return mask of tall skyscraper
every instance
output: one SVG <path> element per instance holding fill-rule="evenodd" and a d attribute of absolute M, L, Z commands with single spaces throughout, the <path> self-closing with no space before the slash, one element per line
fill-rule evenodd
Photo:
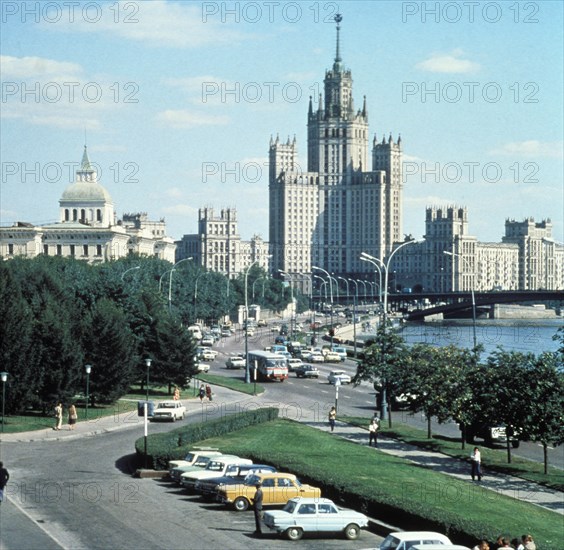
<path fill-rule="evenodd" d="M 307 172 L 300 171 L 297 161 L 298 153 L 296 139 L 281 142 L 279 138 L 271 139 L 269 154 L 269 239 L 273 271 L 283 270 L 300 280 L 299 274 L 310 274 L 313 266 L 318 266 L 335 275 L 351 275 L 365 274 L 372 269 L 359 259 L 361 251 L 382 259 L 392 250 L 393 242 L 402 241 L 402 213 L 401 138 L 373 139 L 371 171 L 367 171 L 369 160 L 369 136 L 367 102 L 364 96 L 361 109 L 354 110 L 352 73 L 342 63 L 340 36 L 342 16 L 336 15 L 337 30 L 336 53 L 332 68 L 326 71 L 324 82 L 324 94 L 320 94 L 314 110 L 314 100 L 310 97 L 308 120 Z"/>

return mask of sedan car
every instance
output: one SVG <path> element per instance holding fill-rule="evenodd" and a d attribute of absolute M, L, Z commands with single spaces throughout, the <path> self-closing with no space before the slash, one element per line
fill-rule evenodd
<path fill-rule="evenodd" d="M 217 357 L 218 353 L 217 351 L 210 348 L 204 347 L 199 347 L 197 350 L 198 356 L 201 360 L 208 361 L 213 361 Z"/>
<path fill-rule="evenodd" d="M 341 362 L 341 357 L 338 353 L 333 351 L 327 350 L 324 356 L 325 362 Z"/>
<path fill-rule="evenodd" d="M 158 403 L 156 408 L 153 413 L 153 416 L 148 418 L 152 421 L 160 421 L 158 420 L 170 421 L 183 420 L 186 413 L 186 407 L 178 400 L 176 401 L 167 401 Z"/>
<path fill-rule="evenodd" d="M 226 364 L 226 368 L 230 369 L 234 369 L 245 368 L 246 364 L 246 359 L 240 354 L 233 354 L 227 359 Z"/>
<path fill-rule="evenodd" d="M 280 505 L 284 505 L 292 498 L 299 496 L 317 498 L 321 497 L 321 491 L 319 488 L 303 484 L 297 479 L 295 475 L 287 473 L 266 473 L 250 476 L 244 484 L 231 485 L 218 487 L 218 493 L 217 498 L 221 503 L 232 505 L 236 511 L 246 511 L 250 506 L 256 492 L 256 486 L 258 482 L 262 482 L 263 500 L 263 506 Z"/>
<path fill-rule="evenodd" d="M 259 473 L 273 473 L 277 471 L 273 466 L 258 464 L 250 464 L 248 465 L 239 465 L 233 466 L 226 472 L 224 476 L 198 480 L 195 485 L 194 490 L 205 498 L 215 498 L 220 485 L 232 485 L 244 483 L 252 475 Z"/>
<path fill-rule="evenodd" d="M 332 370 L 328 376 L 328 382 L 331 384 L 336 384 L 338 380 L 340 384 L 351 384 L 351 378 L 345 371 L 341 370 Z"/>
<path fill-rule="evenodd" d="M 299 540 L 304 533 L 343 533 L 347 539 L 352 540 L 359 538 L 361 528 L 368 526 L 368 518 L 364 514 L 351 510 L 339 508 L 331 500 L 324 498 L 298 498 L 289 499 L 283 510 L 277 510 L 265 512 L 263 520 L 266 526 L 270 529 L 284 535 L 290 540 Z"/>
<path fill-rule="evenodd" d="M 208 334 L 204 335 L 200 342 L 201 345 L 211 347 L 215 343 L 215 339 L 212 334 Z"/>
<path fill-rule="evenodd" d="M 432 545 L 451 545 L 452 543 L 448 537 L 440 533 L 425 531 L 407 531 L 403 532 L 393 532 L 389 534 L 380 546 L 380 550 L 409 550 L 415 545 L 419 544 Z"/>
<path fill-rule="evenodd" d="M 320 352 L 315 352 L 315 351 L 311 353 L 307 359 L 309 362 L 314 363 L 321 363 L 325 362 L 325 358 L 323 354 Z"/>
<path fill-rule="evenodd" d="M 319 378 L 319 370 L 316 366 L 309 364 L 302 364 L 294 369 L 295 374 L 299 378 Z"/>

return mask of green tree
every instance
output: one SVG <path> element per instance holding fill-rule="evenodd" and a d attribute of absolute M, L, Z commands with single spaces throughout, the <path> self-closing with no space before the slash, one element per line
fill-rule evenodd
<path fill-rule="evenodd" d="M 405 391 L 402 387 L 402 370 L 408 359 L 408 350 L 403 338 L 396 333 L 379 325 L 374 341 L 365 349 L 362 361 L 358 364 L 356 373 L 352 380 L 356 386 L 362 381 L 372 382 L 377 392 L 386 389 L 386 400 L 389 412 L 391 408 L 391 404 L 393 397 Z M 389 427 L 392 427 L 392 415 L 388 414 Z"/>
<path fill-rule="evenodd" d="M 85 330 L 83 336 L 85 355 L 85 360 L 93 366 L 90 378 L 90 395 L 98 401 L 110 403 L 126 393 L 135 378 L 136 350 L 135 339 L 127 323 L 125 313 L 113 302 L 106 297 L 98 301 L 84 326 Z"/>

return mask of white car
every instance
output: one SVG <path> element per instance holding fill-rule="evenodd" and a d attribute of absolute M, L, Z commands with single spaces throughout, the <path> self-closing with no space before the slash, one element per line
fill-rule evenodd
<path fill-rule="evenodd" d="M 246 364 L 246 359 L 240 354 L 233 354 L 226 360 L 226 368 L 231 369 L 236 369 L 245 368 Z"/>
<path fill-rule="evenodd" d="M 325 362 L 341 362 L 341 356 L 336 352 L 332 352 L 334 351 L 327 350 L 324 355 L 324 358 Z"/>
<path fill-rule="evenodd" d="M 413 531 L 409 532 L 393 532 L 389 534 L 379 547 L 379 550 L 410 550 L 413 546 L 421 544 L 422 545 L 451 545 L 452 543 L 448 537 L 440 533 L 423 531 Z"/>
<path fill-rule="evenodd" d="M 202 337 L 200 344 L 203 346 L 207 346 L 211 347 L 215 343 L 215 339 L 212 334 L 207 334 Z"/>
<path fill-rule="evenodd" d="M 331 384 L 336 384 L 338 379 L 340 384 L 351 384 L 351 378 L 345 371 L 341 370 L 332 370 L 328 376 L 328 382 Z"/>
<path fill-rule="evenodd" d="M 220 456 L 223 454 L 216 449 L 199 449 L 188 452 L 182 460 L 173 460 L 169 461 L 168 466 L 170 471 L 175 468 L 179 467 L 188 466 L 193 466 L 202 456 L 211 457 Z"/>
<path fill-rule="evenodd" d="M 307 358 L 307 361 L 311 363 L 321 363 L 325 362 L 325 358 L 323 354 L 320 352 L 313 351 Z"/>
<path fill-rule="evenodd" d="M 264 523 L 270 529 L 284 535 L 290 540 L 294 541 L 300 539 L 304 533 L 343 533 L 347 539 L 354 540 L 359 537 L 361 529 L 368 525 L 368 519 L 365 515 L 352 510 L 339 508 L 330 500 L 326 498 L 303 498 L 297 497 L 289 500 L 282 510 L 265 511 L 263 519 Z"/>
<path fill-rule="evenodd" d="M 287 361 L 288 371 L 290 372 L 294 372 L 294 369 L 303 365 L 303 363 L 301 359 L 295 358 L 288 358 Z"/>
<path fill-rule="evenodd" d="M 186 413 L 186 407 L 178 400 L 176 401 L 169 401 L 159 402 L 156 407 L 150 420 L 155 421 L 163 420 L 170 421 L 182 420 Z"/>
<path fill-rule="evenodd" d="M 197 369 L 198 373 L 205 373 L 209 372 L 210 368 L 210 365 L 206 363 L 202 362 L 197 362 Z"/>
<path fill-rule="evenodd" d="M 198 348 L 198 354 L 199 358 L 205 361 L 213 361 L 217 357 L 218 353 L 217 351 L 210 348 L 204 347 L 200 347 L 202 348 Z"/>

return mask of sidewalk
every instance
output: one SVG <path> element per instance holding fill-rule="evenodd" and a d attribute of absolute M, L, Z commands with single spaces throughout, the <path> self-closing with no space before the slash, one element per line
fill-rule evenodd
<path fill-rule="evenodd" d="M 531 503 L 564 515 L 564 494 L 516 477 L 499 473 L 489 473 L 486 466 L 482 483 L 471 484 L 469 475 L 470 465 L 466 462 L 455 459 L 443 454 L 424 450 L 387 437 L 378 436 L 378 450 L 404 458 L 425 467 L 459 479 L 469 481 L 469 486 L 487 490 Z M 137 416 L 137 411 L 130 412 L 78 422 L 74 431 L 68 430 L 68 425 L 64 425 L 61 431 L 49 429 L 11 434 L 0 434 L 0 443 L 18 443 L 38 441 L 56 441 L 95 436 L 117 430 L 137 428 L 141 436 L 143 432 L 143 418 Z M 247 408 L 248 404 L 267 406 L 277 405 L 270 402 L 266 393 L 260 396 L 247 396 L 216 385 L 213 402 L 201 402 L 197 399 L 182 400 L 187 409 L 187 416 L 202 415 L 202 419 L 219 409 L 227 415 Z M 334 434 L 357 444 L 368 445 L 368 430 L 338 422 Z M 325 431 L 330 431 L 326 420 L 320 421 L 312 410 L 303 408 L 300 412 L 299 421 L 311 427 Z"/>

